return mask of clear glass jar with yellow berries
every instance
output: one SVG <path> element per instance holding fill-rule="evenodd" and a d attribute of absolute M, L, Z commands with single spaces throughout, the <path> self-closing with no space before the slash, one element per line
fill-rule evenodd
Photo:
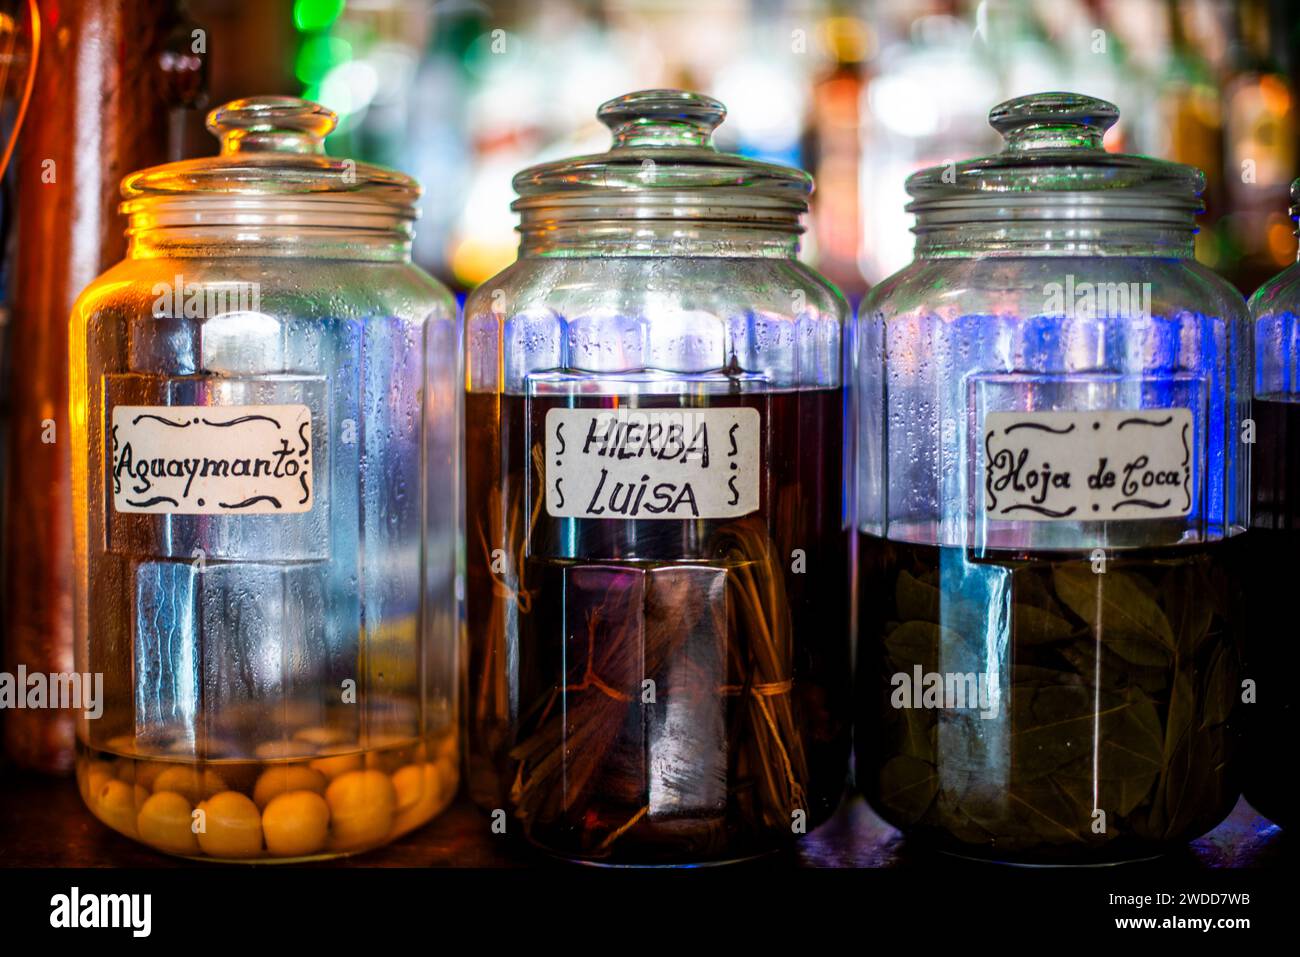
<path fill-rule="evenodd" d="M 78 782 L 87 805 L 103 823 L 166 853 L 215 860 L 301 860 L 358 852 L 389 842 L 428 821 L 448 805 L 459 783 L 456 710 L 457 340 L 454 299 L 409 259 L 418 185 L 399 173 L 325 155 L 322 142 L 335 117 L 314 103 L 270 96 L 227 104 L 208 117 L 222 154 L 136 172 L 123 181 L 129 255 L 86 289 L 73 309 L 71 336 L 77 671 L 103 675 L 103 715 L 79 720 Z"/>

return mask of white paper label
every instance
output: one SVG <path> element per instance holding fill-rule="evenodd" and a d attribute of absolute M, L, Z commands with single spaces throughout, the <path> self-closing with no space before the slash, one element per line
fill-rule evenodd
<path fill-rule="evenodd" d="M 545 417 L 546 505 L 550 517 L 682 520 L 732 518 L 748 514 L 759 509 L 759 446 L 762 432 L 759 412 L 752 408 L 682 409 L 632 409 L 550 409 Z"/>
<path fill-rule="evenodd" d="M 983 429 L 985 510 L 987 518 L 1013 521 L 1111 521 L 1186 516 L 1192 509 L 1192 415 L 1187 408 L 1131 410 L 1023 412 L 994 412 L 986 416 Z"/>
<path fill-rule="evenodd" d="M 115 406 L 111 423 L 112 461 L 110 478 L 116 511 L 167 514 L 279 514 L 308 512 L 312 506 L 312 438 L 310 409 L 304 404 L 229 406 Z"/>

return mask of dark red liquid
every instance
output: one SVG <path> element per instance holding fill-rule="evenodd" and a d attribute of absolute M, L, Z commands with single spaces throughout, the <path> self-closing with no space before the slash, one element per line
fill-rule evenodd
<path fill-rule="evenodd" d="M 1279 824 L 1294 821 L 1294 795 L 1281 768 L 1289 767 L 1298 733 L 1292 676 L 1297 665 L 1295 616 L 1291 597 L 1297 585 L 1297 561 L 1300 554 L 1300 402 L 1256 399 L 1251 406 L 1256 432 L 1252 453 L 1252 527 L 1247 536 L 1249 573 L 1245 577 L 1248 625 L 1246 640 L 1247 675 L 1256 683 L 1257 702 L 1246 709 L 1249 731 L 1245 796 L 1256 809 Z"/>
<path fill-rule="evenodd" d="M 471 795 L 485 808 L 509 808 L 528 839 L 559 854 L 610 863 L 673 863 L 741 858 L 779 847 L 829 816 L 841 796 L 849 748 L 848 534 L 843 525 L 843 392 L 832 389 L 780 393 L 637 397 L 637 408 L 751 407 L 761 413 L 760 509 L 740 519 L 642 521 L 551 518 L 541 500 L 543 457 L 537 453 L 549 408 L 612 408 L 609 397 L 467 396 L 469 723 Z"/>

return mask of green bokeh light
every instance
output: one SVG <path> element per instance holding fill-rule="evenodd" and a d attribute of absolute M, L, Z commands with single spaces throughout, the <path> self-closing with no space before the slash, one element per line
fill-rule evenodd
<path fill-rule="evenodd" d="M 294 0 L 293 17 L 296 28 L 300 31 L 313 31 L 326 29 L 340 16 L 345 6 L 345 0 Z"/>
<path fill-rule="evenodd" d="M 335 65 L 352 59 L 352 47 L 346 40 L 326 35 L 317 35 L 304 39 L 299 49 L 295 62 L 295 76 L 305 84 L 316 85 Z"/>

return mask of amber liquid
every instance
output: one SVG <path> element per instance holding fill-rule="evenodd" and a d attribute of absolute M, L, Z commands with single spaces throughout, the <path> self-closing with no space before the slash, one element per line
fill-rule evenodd
<path fill-rule="evenodd" d="M 475 801 L 488 809 L 509 808 L 527 839 L 563 856 L 611 864 L 695 863 L 752 856 L 783 846 L 830 815 L 843 790 L 849 747 L 848 539 L 843 516 L 843 392 L 830 389 L 764 394 L 637 398 L 638 408 L 751 407 L 762 421 L 760 510 L 739 519 L 648 521 L 550 518 L 541 499 L 541 426 L 550 408 L 610 407 L 609 397 L 549 398 L 472 394 L 467 397 L 467 464 L 470 789 Z"/>
<path fill-rule="evenodd" d="M 1004 553 L 981 559 L 962 549 L 888 541 L 863 534 L 860 547 L 858 780 L 872 806 L 910 836 L 955 853 L 1028 863 L 1087 863 L 1148 857 L 1214 828 L 1230 812 L 1238 796 L 1240 646 L 1239 580 L 1243 544 L 1253 533 L 1212 544 L 1156 552 L 1110 552 L 1101 574 L 1088 553 Z M 926 676 L 974 676 L 991 692 L 973 704 L 956 696 L 918 696 L 912 685 L 928 686 Z M 970 678 L 952 677 L 954 691 L 971 688 Z"/>
<path fill-rule="evenodd" d="M 1245 579 L 1248 624 L 1246 642 L 1247 675 L 1255 681 L 1257 701 L 1247 709 L 1249 732 L 1244 793 L 1248 801 L 1267 818 L 1283 824 L 1295 821 L 1294 796 L 1286 775 L 1279 772 L 1294 751 L 1298 731 L 1292 678 L 1298 665 L 1291 597 L 1296 586 L 1295 564 L 1300 553 L 1300 402 L 1255 399 L 1251 413 L 1256 426 L 1256 441 L 1252 448 L 1252 506 L 1248 558 L 1250 573 Z"/>
<path fill-rule="evenodd" d="M 292 737 L 267 740 L 256 749 L 257 758 L 209 757 L 199 760 L 183 749 L 142 748 L 128 736 L 117 737 L 101 748 L 78 744 L 77 777 L 82 799 L 99 820 L 125 835 L 175 856 L 214 861 L 294 862 L 354 854 L 394 840 L 426 823 L 450 803 L 460 782 L 457 740 L 450 732 L 418 738 L 372 737 L 363 744 L 325 728 L 304 728 Z M 241 815 L 229 814 L 234 795 Z M 202 824 L 194 813 L 203 810 Z"/>

